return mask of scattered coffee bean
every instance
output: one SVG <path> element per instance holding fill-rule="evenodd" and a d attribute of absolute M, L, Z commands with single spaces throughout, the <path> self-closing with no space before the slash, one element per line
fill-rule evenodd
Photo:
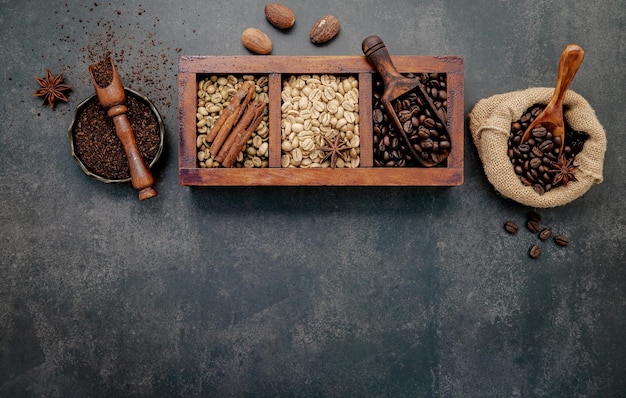
<path fill-rule="evenodd" d="M 557 235 L 554 237 L 554 241 L 557 245 L 561 246 L 565 246 L 569 245 L 570 241 L 566 236 L 562 235 Z"/>
<path fill-rule="evenodd" d="M 526 224 L 527 228 L 531 233 L 536 234 L 540 241 L 545 241 L 553 237 L 555 244 L 559 246 L 567 246 L 570 242 L 566 236 L 558 234 L 554 236 L 552 229 L 549 227 L 541 227 L 539 223 L 542 218 L 536 211 L 529 211 L 526 215 Z M 519 227 L 515 221 L 508 221 L 504 223 L 504 228 L 509 234 L 514 235 L 519 231 Z M 541 249 L 538 244 L 533 244 L 529 249 L 528 253 L 531 258 L 535 258 L 539 257 L 541 253 Z"/>
<path fill-rule="evenodd" d="M 505 223 L 504 227 L 507 232 L 511 234 L 515 234 L 517 233 L 519 229 L 518 225 L 514 222 L 513 222 L 510 221 Z"/>
<path fill-rule="evenodd" d="M 539 238 L 542 240 L 546 240 L 550 238 L 552 234 L 552 230 L 551 229 L 546 227 L 541 230 L 539 234 Z"/>
<path fill-rule="evenodd" d="M 540 228 L 539 224 L 535 221 L 528 221 L 527 223 L 527 227 L 530 232 L 535 233 L 539 232 Z"/>
<path fill-rule="evenodd" d="M 529 250 L 529 255 L 531 258 L 535 258 L 535 259 L 539 257 L 541 253 L 541 249 L 538 245 L 534 244 L 536 245 L 532 245 Z"/>
<path fill-rule="evenodd" d="M 531 211 L 527 213 L 527 220 L 532 221 L 538 222 L 541 221 L 541 216 L 537 213 L 533 211 Z"/>

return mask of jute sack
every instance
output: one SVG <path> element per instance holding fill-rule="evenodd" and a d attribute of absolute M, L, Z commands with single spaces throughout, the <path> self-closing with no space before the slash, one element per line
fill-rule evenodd
<path fill-rule="evenodd" d="M 526 110 L 535 104 L 547 104 L 554 92 L 554 88 L 531 88 L 525 90 L 496 95 L 479 101 L 469 114 L 469 125 L 473 141 L 476 147 L 488 180 L 501 195 L 522 204 L 534 207 L 545 208 L 554 207 L 566 204 L 583 195 L 594 185 L 602 182 L 603 165 L 607 142 L 604 129 L 597 119 L 595 112 L 584 98 L 571 90 L 566 92 L 564 100 L 564 117 L 573 130 L 586 132 L 589 136 L 581 152 L 576 155 L 573 163 L 578 166 L 574 173 L 577 181 L 570 181 L 568 185 L 555 188 L 541 195 L 535 192 L 532 187 L 523 185 L 515 173 L 511 162 L 507 154 L 511 123 L 519 119 Z"/>

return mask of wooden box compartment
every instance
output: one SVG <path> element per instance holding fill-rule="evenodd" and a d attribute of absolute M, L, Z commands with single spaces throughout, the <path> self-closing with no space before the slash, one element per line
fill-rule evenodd
<path fill-rule="evenodd" d="M 372 77 L 375 72 L 364 56 L 269 56 L 182 56 L 179 60 L 178 86 L 179 92 L 179 184 L 189 186 L 375 186 L 457 186 L 463 183 L 464 125 L 463 58 L 454 56 L 441 57 L 421 56 L 392 56 L 392 60 L 400 73 L 445 73 L 447 78 L 447 120 L 452 146 L 451 151 L 444 165 L 430 168 L 422 167 L 377 167 L 373 166 Z M 281 100 L 282 81 L 292 75 L 310 75 L 314 74 L 349 75 L 358 76 L 359 92 L 360 164 L 358 168 L 281 168 Z M 198 166 L 196 143 L 197 83 L 204 77 L 211 75 L 267 75 L 269 82 L 269 168 L 202 168 Z"/>

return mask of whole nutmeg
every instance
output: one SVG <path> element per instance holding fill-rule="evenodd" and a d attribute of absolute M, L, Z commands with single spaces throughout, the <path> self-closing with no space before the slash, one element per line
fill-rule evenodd
<path fill-rule="evenodd" d="M 275 27 L 282 30 L 291 28 L 295 23 L 295 15 L 291 9 L 287 6 L 283 4 L 277 3 L 267 3 L 264 10 L 265 12 L 266 19 Z"/>
<path fill-rule="evenodd" d="M 310 33 L 310 39 L 312 43 L 317 44 L 321 44 L 327 42 L 336 36 L 339 31 L 340 27 L 339 21 L 336 17 L 331 15 L 327 15 L 322 17 L 314 24 Z"/>
<path fill-rule="evenodd" d="M 255 28 L 248 28 L 244 30 L 241 39 L 243 44 L 245 48 L 252 52 L 256 54 L 270 54 L 272 50 L 272 42 L 270 38 L 263 32 L 259 29 Z"/>

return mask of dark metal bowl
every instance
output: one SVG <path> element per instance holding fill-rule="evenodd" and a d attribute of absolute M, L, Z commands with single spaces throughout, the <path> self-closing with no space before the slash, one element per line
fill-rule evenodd
<path fill-rule="evenodd" d="M 82 101 L 77 107 L 75 111 L 68 131 L 70 144 L 71 154 L 81 168 L 86 174 L 106 183 L 117 183 L 130 182 L 131 178 L 130 177 L 122 179 L 109 179 L 96 174 L 88 169 L 77 154 L 75 150 L 74 141 L 74 133 L 80 114 L 90 101 L 96 99 L 96 94 L 94 94 Z M 125 93 L 135 96 L 144 102 L 149 106 L 156 118 L 159 128 L 160 142 L 158 150 L 150 164 L 148 166 L 151 168 L 158 160 L 163 150 L 164 144 L 165 127 L 162 118 L 152 102 L 144 95 L 129 88 L 124 87 Z"/>

